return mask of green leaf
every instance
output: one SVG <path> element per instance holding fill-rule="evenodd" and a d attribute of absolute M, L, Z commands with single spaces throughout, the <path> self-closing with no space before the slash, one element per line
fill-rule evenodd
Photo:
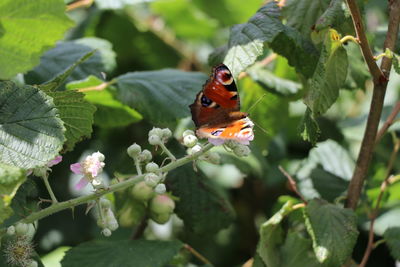
<path fill-rule="evenodd" d="M 66 130 L 65 134 L 66 140 L 63 151 L 71 151 L 77 142 L 90 137 L 92 132 L 93 116 L 97 108 L 91 104 L 84 99 L 84 94 L 76 91 L 53 91 L 48 93 L 53 99 L 55 105 L 59 112 L 61 118 L 64 123 Z"/>
<path fill-rule="evenodd" d="M 14 165 L 24 169 L 28 169 L 44 165 L 58 155 L 61 149 L 65 139 L 64 134 L 65 128 L 51 97 L 48 96 L 38 89 L 31 86 L 27 86 L 19 87 L 12 82 L 0 82 L 0 156 L 1 162 Z"/>
<path fill-rule="evenodd" d="M 309 142 L 314 146 L 316 143 L 319 137 L 321 132 L 317 122 L 314 118 L 313 114 L 309 108 L 307 108 L 305 113 L 300 124 L 299 130 L 300 134 L 303 139 L 304 140 Z"/>
<path fill-rule="evenodd" d="M 188 117 L 190 114 L 188 106 L 193 103 L 196 95 L 201 89 L 207 78 L 205 74 L 194 72 L 186 72 L 170 69 L 166 69 L 158 71 L 147 71 L 130 73 L 117 77 L 117 97 L 125 104 L 137 110 L 142 114 L 144 118 L 155 124 L 165 124 L 169 122 L 173 122 L 180 118 Z"/>
<path fill-rule="evenodd" d="M 231 29 L 229 43 L 228 45 L 229 49 L 225 58 L 224 62 L 229 68 L 235 77 L 237 77 L 241 71 L 245 70 L 249 66 L 254 63 L 258 56 L 263 55 L 263 42 L 272 42 L 275 37 L 282 31 L 284 30 L 284 26 L 279 19 L 280 13 L 279 9 L 275 2 L 271 2 L 259 9 L 253 17 L 251 17 L 247 23 L 235 25 Z"/>
<path fill-rule="evenodd" d="M 75 62 L 69 67 L 64 71 L 52 79 L 53 80 L 48 81 L 44 84 L 40 85 L 40 89 L 41 89 L 45 91 L 53 91 L 60 87 L 67 79 L 75 69 L 77 66 L 81 64 L 95 53 L 95 51 L 90 51 Z"/>
<path fill-rule="evenodd" d="M 316 68 L 313 76 L 310 81 L 308 91 L 304 98 L 304 101 L 308 107 L 312 110 L 313 114 L 319 115 L 325 113 L 337 99 L 339 94 L 339 90 L 345 82 L 347 74 L 348 65 L 347 54 L 340 41 L 340 37 L 335 30 L 331 29 L 325 37 L 324 45 Z"/>
<path fill-rule="evenodd" d="M 95 125 L 102 127 L 119 127 L 128 125 L 136 122 L 141 120 L 142 116 L 136 111 L 128 106 L 123 104 L 114 97 L 115 92 L 115 88 L 108 86 L 101 90 L 96 90 L 84 92 L 86 100 L 95 105 L 97 109 L 94 115 L 94 121 Z M 94 76 L 89 76 L 87 79 L 79 81 L 72 82 L 66 85 L 66 89 L 74 89 L 76 90 L 82 88 L 95 87 L 106 83 Z"/>
<path fill-rule="evenodd" d="M 335 22 L 343 21 L 345 17 L 344 18 L 344 13 L 342 8 L 343 4 L 343 0 L 331 0 L 328 7 L 325 11 L 318 19 L 316 22 L 315 29 L 316 31 L 320 31 L 327 28 L 331 27 L 335 27 Z"/>
<path fill-rule="evenodd" d="M 312 250 L 312 244 L 311 240 L 305 238 L 300 235 L 300 233 L 293 232 L 289 232 L 286 237 L 285 242 L 281 248 L 281 257 L 282 261 L 279 266 L 280 267 L 304 266 L 311 267 L 321 267 L 323 266 L 319 263 L 314 255 L 309 252 Z"/>
<path fill-rule="evenodd" d="M 185 165 L 169 173 L 167 177 L 167 184 L 172 193 L 180 199 L 176 203 L 175 213 L 185 222 L 185 228 L 199 235 L 205 234 L 210 235 L 228 226 L 232 223 L 234 215 L 233 209 L 227 198 L 222 193 L 218 191 L 217 186 L 205 177 L 200 171 L 195 172 L 190 165 Z"/>
<path fill-rule="evenodd" d="M 64 80 L 67 82 L 83 79 L 90 75 L 94 75 L 100 77 L 101 73 L 105 70 L 100 52 L 96 51 L 92 57 L 93 50 L 91 47 L 72 41 L 67 42 L 59 42 L 55 48 L 48 51 L 42 56 L 40 65 L 24 76 L 28 84 L 41 84 L 58 81 L 57 79 Z"/>
<path fill-rule="evenodd" d="M 400 260 L 400 227 L 392 227 L 394 228 L 389 228 L 385 231 L 384 236 L 386 243 L 390 250 L 390 252 L 394 259 L 399 260 Z"/>
<path fill-rule="evenodd" d="M 247 74 L 256 82 L 263 88 L 267 90 L 272 93 L 282 96 L 294 96 L 300 92 L 301 86 L 300 84 L 286 79 L 280 78 L 276 76 L 268 70 L 259 65 L 255 64 L 255 65 L 247 69 Z"/>
<path fill-rule="evenodd" d="M 92 241 L 81 244 L 68 250 L 61 263 L 63 267 L 93 266 L 100 267 L 122 266 L 127 267 L 161 267 L 166 266 L 179 251 L 183 245 L 180 241 L 176 241 L 122 240 L 116 241 Z"/>
<path fill-rule="evenodd" d="M 322 198 L 330 202 L 332 202 L 344 192 L 345 192 L 348 186 L 349 182 L 335 175 L 320 168 L 316 168 L 312 170 L 310 177 L 312 179 L 313 185 Z"/>
<path fill-rule="evenodd" d="M 27 71 L 39 63 L 39 59 L 42 53 L 46 51 L 49 47 L 54 46 L 56 41 L 62 39 L 64 34 L 67 29 L 73 26 L 72 21 L 65 15 L 65 5 L 63 0 L 37 0 L 33 2 L 28 0 L 2 0 L 0 4 L 0 58 L 2 59 L 0 65 L 0 79 L 9 79 L 18 73 Z"/>
<path fill-rule="evenodd" d="M 287 58 L 289 65 L 295 68 L 297 72 L 302 73 L 306 78 L 311 77 L 315 70 L 318 60 L 319 53 L 312 43 L 308 40 L 303 37 L 303 35 L 296 30 L 290 27 L 285 26 L 284 30 L 278 34 L 271 44 L 270 42 L 270 47 L 277 53 Z"/>
<path fill-rule="evenodd" d="M 214 37 L 218 25 L 217 21 L 210 18 L 191 1 L 185 0 L 169 0 L 167 1 L 155 1 L 150 4 L 151 10 L 157 15 L 162 17 L 167 25 L 172 28 L 173 32 L 180 38 L 193 39 L 199 41 L 208 38 Z"/>
<path fill-rule="evenodd" d="M 308 232 L 313 240 L 313 244 L 314 252 L 319 262 L 327 265 L 328 266 L 342 266 L 351 256 L 358 236 L 357 223 L 357 218 L 354 212 L 349 209 L 345 209 L 322 200 L 314 199 L 308 203 L 304 211 L 305 220 Z"/>
<path fill-rule="evenodd" d="M 272 267 L 279 266 L 281 260 L 280 256 L 277 252 L 278 247 L 282 245 L 284 241 L 284 233 L 281 224 L 283 220 L 289 213 L 293 211 L 293 205 L 291 201 L 286 202 L 282 208 L 276 213 L 267 221 L 261 225 L 260 230 L 260 239 L 257 248 L 257 254 L 261 257 L 263 261 L 268 267 Z"/>
<path fill-rule="evenodd" d="M 24 170 L 16 167 L 0 163 L 0 224 L 12 214 L 12 209 L 10 209 L 10 205 L 12 200 L 21 184 L 26 180 L 26 174 Z"/>

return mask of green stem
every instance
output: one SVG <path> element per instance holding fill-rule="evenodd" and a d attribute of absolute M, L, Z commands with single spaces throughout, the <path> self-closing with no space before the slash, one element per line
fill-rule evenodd
<path fill-rule="evenodd" d="M 52 202 L 52 204 L 54 204 L 58 203 L 58 202 L 55 196 L 54 192 L 53 192 L 48 180 L 48 175 L 46 172 L 46 174 L 42 176 L 42 178 L 46 187 L 47 190 L 51 198 Z"/>
<path fill-rule="evenodd" d="M 359 44 L 359 40 L 353 36 L 349 35 L 345 36 L 339 41 L 342 43 L 342 44 L 348 41 L 351 41 L 357 44 Z"/>
<path fill-rule="evenodd" d="M 47 208 L 31 214 L 25 218 L 20 220 L 19 222 L 30 223 L 48 216 L 54 213 L 86 203 L 89 201 L 94 200 L 106 194 L 117 191 L 122 190 L 144 180 L 144 174 L 141 175 L 137 175 L 119 183 L 110 186 L 101 190 L 99 190 L 91 194 L 79 197 L 65 201 L 56 203 Z M 208 144 L 200 151 L 192 155 L 188 155 L 170 163 L 160 169 L 160 172 L 167 172 L 186 164 L 196 159 L 205 153 L 213 147 L 213 144 Z M 0 228 L 0 233 L 2 230 Z"/>
<path fill-rule="evenodd" d="M 140 162 L 136 156 L 134 159 L 134 160 L 137 172 L 138 175 L 142 175 L 142 171 L 140 167 Z"/>
<path fill-rule="evenodd" d="M 162 141 L 159 144 L 159 145 L 162 149 L 168 156 L 172 161 L 176 161 L 176 158 L 175 157 L 164 144 Z"/>

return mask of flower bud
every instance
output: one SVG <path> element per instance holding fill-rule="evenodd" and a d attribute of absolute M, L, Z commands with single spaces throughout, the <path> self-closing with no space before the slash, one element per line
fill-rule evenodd
<path fill-rule="evenodd" d="M 26 235 L 29 229 L 28 225 L 24 223 L 17 223 L 17 225 L 15 227 L 15 231 L 17 235 Z"/>
<path fill-rule="evenodd" d="M 31 260 L 29 264 L 28 263 L 27 267 L 38 267 L 38 265 L 37 261 L 33 260 Z"/>
<path fill-rule="evenodd" d="M 106 228 L 106 221 L 103 219 L 99 218 L 97 221 L 97 225 L 101 228 Z"/>
<path fill-rule="evenodd" d="M 172 133 L 170 129 L 169 128 L 165 128 L 163 129 L 162 130 L 162 139 L 166 140 L 170 138 L 172 135 Z"/>
<path fill-rule="evenodd" d="M 165 224 L 170 219 L 170 215 L 172 214 L 168 213 L 164 213 L 160 214 L 151 212 L 150 214 L 150 218 L 154 221 L 159 224 Z"/>
<path fill-rule="evenodd" d="M 187 135 L 183 138 L 183 142 L 186 147 L 193 147 L 197 144 L 198 140 L 196 136 L 192 135 Z"/>
<path fill-rule="evenodd" d="M 202 147 L 201 146 L 197 144 L 198 145 L 193 146 L 193 147 L 188 149 L 188 154 L 191 155 L 192 155 L 201 151 Z"/>
<path fill-rule="evenodd" d="M 151 200 L 150 205 L 150 211 L 154 213 L 161 214 L 168 213 L 172 213 L 175 207 L 175 203 L 169 196 L 165 195 L 157 195 Z"/>
<path fill-rule="evenodd" d="M 146 185 L 151 187 L 153 188 L 161 181 L 161 177 L 158 175 L 154 173 L 147 173 L 144 178 L 144 181 Z"/>
<path fill-rule="evenodd" d="M 132 145 L 128 147 L 127 152 L 130 157 L 133 158 L 137 157 L 141 151 L 141 147 L 137 144 L 136 143 L 132 144 Z"/>
<path fill-rule="evenodd" d="M 188 135 L 195 135 L 194 131 L 190 130 L 185 130 L 182 135 L 184 137 Z"/>
<path fill-rule="evenodd" d="M 9 226 L 7 229 L 7 234 L 10 235 L 14 235 L 16 231 L 14 226 Z"/>
<path fill-rule="evenodd" d="M 138 157 L 139 161 L 143 162 L 147 162 L 151 160 L 152 159 L 152 155 L 150 151 L 146 149 L 144 150 L 140 153 Z"/>
<path fill-rule="evenodd" d="M 154 191 L 158 194 L 164 194 L 166 192 L 166 188 L 165 184 L 158 184 L 154 189 Z"/>
<path fill-rule="evenodd" d="M 250 153 L 251 152 L 249 147 L 245 145 L 239 144 L 237 146 L 233 148 L 233 150 L 234 154 L 240 157 L 244 157 L 249 155 Z"/>
<path fill-rule="evenodd" d="M 142 201 L 146 201 L 150 199 L 153 195 L 154 194 L 153 189 L 153 188 L 149 186 L 143 181 L 142 181 L 138 183 L 131 189 L 132 196 L 136 199 Z"/>
<path fill-rule="evenodd" d="M 159 145 L 161 142 L 161 138 L 159 136 L 155 135 L 151 135 L 150 137 L 149 135 L 148 141 L 150 145 Z"/>
<path fill-rule="evenodd" d="M 108 199 L 104 198 L 101 198 L 100 200 L 100 204 L 102 208 L 107 209 L 109 209 L 111 207 L 111 203 Z"/>
<path fill-rule="evenodd" d="M 112 236 L 111 235 L 112 233 L 110 229 L 106 228 L 105 228 L 100 232 L 106 237 Z"/>
<path fill-rule="evenodd" d="M 108 228 L 112 231 L 113 231 L 117 230 L 119 226 L 118 222 L 114 219 L 114 220 L 108 223 Z"/>
<path fill-rule="evenodd" d="M 145 165 L 146 172 L 152 172 L 154 173 L 158 171 L 159 169 L 159 168 L 158 164 L 154 163 L 155 162 L 151 162 L 147 164 L 146 163 L 146 167 Z"/>
<path fill-rule="evenodd" d="M 162 129 L 154 127 L 153 128 L 153 129 L 149 131 L 148 136 L 151 137 L 149 136 L 155 135 L 161 138 L 162 136 Z"/>
<path fill-rule="evenodd" d="M 26 234 L 27 238 L 30 240 L 32 240 L 36 232 L 36 230 L 33 224 L 31 223 L 29 224 L 28 225 L 28 230 Z"/>

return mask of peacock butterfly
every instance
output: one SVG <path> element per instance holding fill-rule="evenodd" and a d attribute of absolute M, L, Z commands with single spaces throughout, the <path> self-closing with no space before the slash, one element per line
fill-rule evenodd
<path fill-rule="evenodd" d="M 197 129 L 196 133 L 199 138 L 206 138 L 215 145 L 223 144 L 226 140 L 233 140 L 246 145 L 254 138 L 253 123 L 247 116 L 248 114 L 240 111 L 240 101 L 235 82 L 231 73 L 227 66 L 223 64 L 219 64 L 213 68 L 212 72 L 210 77 L 204 85 L 203 88 L 197 95 L 194 103 L 189 106 L 191 110 L 193 120 Z"/>

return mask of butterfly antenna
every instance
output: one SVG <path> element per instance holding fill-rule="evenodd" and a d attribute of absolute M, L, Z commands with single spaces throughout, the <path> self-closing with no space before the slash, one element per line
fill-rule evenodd
<path fill-rule="evenodd" d="M 266 95 L 267 94 L 263 94 L 251 107 L 247 110 L 247 113 L 250 113 L 251 110 L 255 108 L 255 107 Z"/>
<path fill-rule="evenodd" d="M 253 121 L 253 122 L 255 125 L 256 126 L 267 136 L 271 136 L 270 132 L 269 134 L 268 131 L 263 128 L 259 125 Z"/>

